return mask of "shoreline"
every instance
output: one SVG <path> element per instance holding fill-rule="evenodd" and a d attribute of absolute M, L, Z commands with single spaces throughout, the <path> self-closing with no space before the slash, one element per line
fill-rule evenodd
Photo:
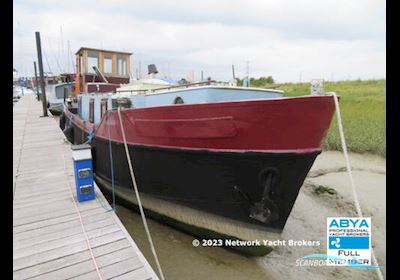
<path fill-rule="evenodd" d="M 310 266 L 296 267 L 296 260 L 308 254 L 326 254 L 326 217 L 353 217 L 357 216 L 343 154 L 338 151 L 323 151 L 317 158 L 302 187 L 282 234 L 282 239 L 307 240 L 313 240 L 320 241 L 321 246 L 297 247 L 277 247 L 268 255 L 257 260 L 262 267 L 279 279 L 378 279 L 374 270 L 359 269 L 351 267 L 334 267 L 324 266 L 314 267 Z M 386 167 L 386 159 L 378 155 L 349 153 L 350 161 L 354 179 L 364 217 L 371 217 L 372 223 L 372 245 L 383 274 L 385 277 L 386 271 Z"/>

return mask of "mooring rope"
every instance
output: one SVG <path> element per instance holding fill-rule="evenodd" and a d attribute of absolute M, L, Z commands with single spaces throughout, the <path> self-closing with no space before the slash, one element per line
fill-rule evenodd
<path fill-rule="evenodd" d="M 111 136 L 110 129 L 111 131 L 110 122 L 111 111 L 108 111 L 107 119 L 108 129 L 109 147 L 109 155 L 111 170 L 112 191 L 112 197 L 113 209 L 115 213 L 116 208 L 115 207 L 115 188 L 114 175 L 113 158 L 112 153 Z"/>
<path fill-rule="evenodd" d="M 71 199 L 72 199 L 76 212 L 77 212 L 81 227 L 83 233 L 85 238 L 88 249 L 95 267 L 95 268 L 100 280 L 103 280 L 102 276 L 99 269 L 97 262 L 91 247 L 88 235 L 87 234 L 80 212 L 75 199 L 73 195 L 73 191 L 69 179 L 67 179 L 67 183 L 69 187 Z M 66 160 L 65 155 L 63 150 L 62 152 L 64 167 L 64 171 L 66 175 L 67 173 L 66 164 Z"/>
<path fill-rule="evenodd" d="M 121 130 L 127 159 L 130 171 L 130 173 L 135 192 L 142 219 L 144 226 L 150 245 L 158 270 L 160 274 L 161 279 L 164 280 L 164 275 L 160 265 L 154 245 L 152 239 L 147 223 L 144 211 L 142 205 L 137 185 L 132 165 L 126 140 L 125 135 L 124 127 L 123 127 L 121 115 L 120 111 L 121 111 L 119 106 L 118 109 L 118 113 Z"/>
<path fill-rule="evenodd" d="M 349 175 L 351 187 L 352 189 L 354 200 L 355 205 L 357 213 L 360 218 L 363 216 L 356 189 L 353 177 L 349 158 L 347 150 L 347 146 L 345 140 L 344 133 L 341 116 L 339 104 L 337 95 L 333 92 L 329 92 L 331 93 L 327 93 L 332 95 L 334 100 L 336 112 L 337 114 L 338 125 L 341 142 L 342 150 L 343 148 L 343 153 L 345 158 L 347 171 Z M 374 250 L 375 249 L 371 248 L 371 253 L 373 262 L 375 266 L 379 266 L 378 262 L 375 255 Z M 379 267 L 375 269 L 379 279 L 382 280 L 384 279 L 383 275 Z"/>

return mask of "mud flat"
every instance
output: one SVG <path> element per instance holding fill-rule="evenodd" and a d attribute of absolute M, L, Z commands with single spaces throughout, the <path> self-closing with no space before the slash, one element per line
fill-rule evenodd
<path fill-rule="evenodd" d="M 320 241 L 320 246 L 280 246 L 268 255 L 257 260 L 261 266 L 278 279 L 378 279 L 375 271 L 350 267 L 302 266 L 296 266 L 296 260 L 308 254 L 326 254 L 326 217 L 353 217 L 357 216 L 348 174 L 345 167 L 345 161 L 342 153 L 329 151 L 321 154 L 316 160 L 300 192 L 282 235 L 282 240 L 299 240 Z M 385 277 L 386 253 L 386 159 L 377 156 L 350 153 L 350 161 L 352 166 L 354 179 L 364 217 L 371 217 L 372 229 L 372 243 L 379 265 L 383 266 L 382 272 Z"/>
<path fill-rule="evenodd" d="M 326 267 L 296 266 L 296 260 L 306 255 L 315 253 L 326 254 L 326 218 L 337 216 L 357 216 L 342 152 L 324 152 L 318 157 L 303 186 L 282 235 L 281 240 L 306 241 L 314 242 L 314 246 L 280 246 L 264 257 L 247 257 L 232 251 L 217 247 L 193 247 L 192 242 L 195 237 L 184 233 L 149 218 L 148 221 L 158 253 L 162 267 L 167 279 L 224 279 L 228 280 L 261 279 L 265 280 L 280 279 L 309 279 L 313 280 L 328 279 L 377 279 L 375 271 L 348 267 Z M 386 266 L 385 218 L 386 214 L 386 162 L 384 158 L 371 155 L 350 154 L 354 178 L 364 216 L 372 216 L 372 243 L 375 248 L 375 253 L 381 266 Z M 153 259 L 143 227 L 140 215 L 134 211 L 117 204 L 117 213 L 124 225 L 134 238 L 139 247 L 152 266 L 155 267 Z M 385 276 L 385 268 L 382 271 Z"/>

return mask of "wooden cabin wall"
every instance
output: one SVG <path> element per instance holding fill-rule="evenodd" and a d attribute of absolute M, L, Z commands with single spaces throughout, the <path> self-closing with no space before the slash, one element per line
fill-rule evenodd
<path fill-rule="evenodd" d="M 125 55 L 127 63 L 126 66 L 127 64 L 126 68 L 127 66 L 126 72 L 128 77 L 130 77 L 130 73 L 131 75 L 130 70 L 130 58 L 129 60 L 130 56 L 129 55 Z"/>

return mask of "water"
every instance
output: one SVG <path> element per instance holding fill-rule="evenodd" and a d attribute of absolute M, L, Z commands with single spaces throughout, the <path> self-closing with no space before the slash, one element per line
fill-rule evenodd
<path fill-rule="evenodd" d="M 258 279 L 269 280 L 273 279 L 257 262 L 257 257 L 247 257 L 225 249 L 216 247 L 193 247 L 192 242 L 195 237 L 187 234 L 148 218 L 147 221 L 164 275 L 167 280 L 179 280 L 183 279 L 198 280 L 210 279 L 227 280 L 237 280 Z M 132 210 L 117 204 L 116 207 L 118 216 L 125 227 L 132 237 L 155 272 L 158 273 L 157 269 L 144 228 L 140 214 Z M 59 123 L 59 116 L 53 116 L 56 122 Z M 106 196 L 110 204 L 111 202 L 110 197 Z"/>
<path fill-rule="evenodd" d="M 247 257 L 225 249 L 216 247 L 194 247 L 192 244 L 194 237 L 148 218 L 147 221 L 162 269 L 167 280 L 189 279 L 193 280 L 216 279 L 242 280 L 247 279 L 273 279 L 266 272 L 257 262 L 257 258 L 253 257 Z M 149 245 L 140 214 L 123 206 L 117 205 L 117 214 L 123 224 L 155 271 L 157 268 Z"/>

